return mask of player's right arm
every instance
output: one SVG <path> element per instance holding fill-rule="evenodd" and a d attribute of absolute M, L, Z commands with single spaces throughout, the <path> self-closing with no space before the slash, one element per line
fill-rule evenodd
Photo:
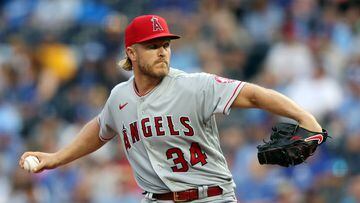
<path fill-rule="evenodd" d="M 97 117 L 95 117 L 85 125 L 77 135 L 74 141 L 67 146 L 54 153 L 34 152 L 25 152 L 21 157 L 19 161 L 20 167 L 24 168 L 24 160 L 27 156 L 31 155 L 35 156 L 39 159 L 40 163 L 38 167 L 33 171 L 37 173 L 42 171 L 46 169 L 53 169 L 66 164 L 86 155 L 95 151 L 104 145 L 106 142 L 102 141 L 99 137 L 100 126 L 98 122 Z"/>

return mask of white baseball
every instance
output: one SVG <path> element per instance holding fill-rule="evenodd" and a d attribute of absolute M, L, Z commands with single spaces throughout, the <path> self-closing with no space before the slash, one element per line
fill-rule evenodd
<path fill-rule="evenodd" d="M 29 172 L 33 172 L 33 171 L 39 164 L 40 163 L 37 157 L 33 156 L 29 155 L 31 156 L 27 156 L 24 161 L 24 169 Z"/>

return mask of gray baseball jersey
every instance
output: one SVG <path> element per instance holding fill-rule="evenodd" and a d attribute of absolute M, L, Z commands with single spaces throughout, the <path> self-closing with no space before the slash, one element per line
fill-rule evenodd
<path fill-rule="evenodd" d="M 169 73 L 158 86 L 144 96 L 139 96 L 134 86 L 134 78 L 119 84 L 113 89 L 99 117 L 100 129 L 100 140 L 108 141 L 118 134 L 121 138 L 127 158 L 134 172 L 137 183 L 143 190 L 154 193 L 162 193 L 172 191 L 180 191 L 204 185 L 231 185 L 231 191 L 235 185 L 225 159 L 220 148 L 218 132 L 215 120 L 215 113 L 229 114 L 232 103 L 244 85 L 241 81 L 232 80 L 205 73 L 190 74 L 171 68 Z M 224 187 L 225 192 L 230 187 Z"/>

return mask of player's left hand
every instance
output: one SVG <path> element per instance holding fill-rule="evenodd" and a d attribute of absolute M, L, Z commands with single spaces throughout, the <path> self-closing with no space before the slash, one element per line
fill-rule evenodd
<path fill-rule="evenodd" d="M 258 159 L 260 164 L 277 164 L 286 167 L 296 165 L 302 163 L 310 156 L 314 153 L 318 145 L 326 141 L 328 136 L 327 131 L 323 129 L 319 131 L 310 131 L 297 125 L 288 123 L 281 123 L 276 125 L 272 129 L 272 133 L 270 137 L 270 141 L 266 142 L 262 145 L 258 145 Z"/>
<path fill-rule="evenodd" d="M 309 116 L 303 117 L 305 118 L 299 121 L 299 126 L 309 131 L 316 132 L 322 132 L 322 127 L 320 125 L 312 115 L 307 115 Z"/>

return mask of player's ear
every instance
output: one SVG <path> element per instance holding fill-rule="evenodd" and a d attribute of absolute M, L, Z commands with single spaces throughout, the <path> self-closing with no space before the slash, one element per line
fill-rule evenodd
<path fill-rule="evenodd" d="M 126 48 L 126 52 L 128 57 L 131 61 L 135 61 L 136 59 L 136 50 L 134 45 L 132 46 L 130 46 Z"/>

